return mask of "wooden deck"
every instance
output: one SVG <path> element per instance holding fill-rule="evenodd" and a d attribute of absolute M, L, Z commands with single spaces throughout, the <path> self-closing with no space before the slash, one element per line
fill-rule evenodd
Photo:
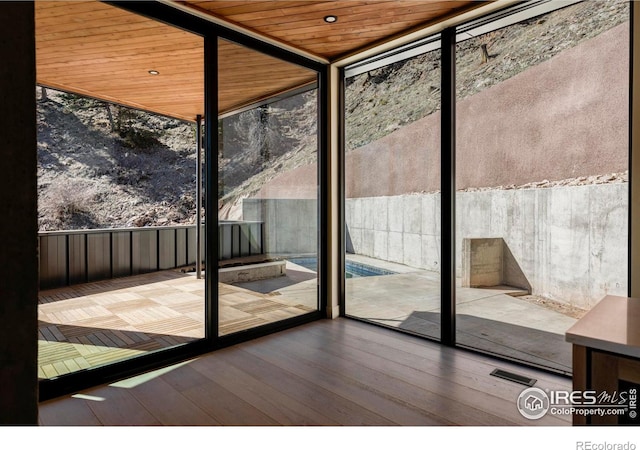
<path fill-rule="evenodd" d="M 40 292 L 39 300 L 39 378 L 49 378 L 127 358 L 146 352 L 173 346 L 204 337 L 204 280 L 174 270 L 166 271 L 80 285 Z M 309 312 L 310 308 L 286 297 L 265 295 L 230 285 L 220 284 L 220 334 L 227 334 Z"/>
<path fill-rule="evenodd" d="M 496 367 L 538 379 L 535 386 L 543 389 L 571 389 L 569 379 L 518 366 L 348 319 L 318 321 L 214 352 L 171 367 L 45 402 L 40 405 L 40 424 L 45 425 L 424 425 L 529 425 L 570 426 L 570 417 L 549 414 L 538 420 L 526 420 L 517 410 L 516 399 L 525 386 L 491 376 L 490 372 Z"/>

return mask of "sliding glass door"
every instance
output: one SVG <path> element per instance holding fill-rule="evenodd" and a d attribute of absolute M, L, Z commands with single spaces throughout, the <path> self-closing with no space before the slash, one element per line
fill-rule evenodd
<path fill-rule="evenodd" d="M 39 85 L 34 87 L 38 104 L 40 240 L 39 371 L 41 398 L 132 374 L 320 317 L 325 262 L 322 195 L 327 156 L 319 151 L 321 140 L 319 123 L 325 103 L 319 91 L 324 82 L 320 63 L 220 27 L 157 2 L 134 2 L 117 7 L 99 2 L 41 2 L 36 5 Z"/>
<path fill-rule="evenodd" d="M 38 174 L 40 278 L 39 283 L 38 376 L 45 382 L 77 374 L 96 373 L 97 369 L 193 343 L 205 337 L 205 281 L 196 277 L 196 161 L 199 148 L 196 138 L 196 116 L 204 111 L 204 38 L 102 2 L 40 2 L 36 5 L 38 74 L 39 86 L 34 88 L 37 95 L 38 121 Z M 105 39 L 127 32 L 128 40 L 106 45 Z M 139 86 L 134 91 L 123 86 Z"/>
<path fill-rule="evenodd" d="M 218 125 L 218 219 L 219 335 L 224 336 L 249 330 L 318 311 L 319 190 L 318 185 L 318 86 L 316 72 L 256 51 L 224 39 L 218 39 L 219 118 Z M 264 100 L 247 103 L 247 99 L 255 99 L 266 92 L 270 94 Z M 241 78 L 237 76 L 237 66 L 244 67 Z M 252 67 L 269 67 L 268 74 Z"/>

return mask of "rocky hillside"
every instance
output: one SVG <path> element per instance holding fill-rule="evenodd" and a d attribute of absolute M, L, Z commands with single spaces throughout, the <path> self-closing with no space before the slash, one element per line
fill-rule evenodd
<path fill-rule="evenodd" d="M 475 38 L 461 42 L 457 48 L 456 75 L 458 99 L 462 99 L 488 88 L 550 58 L 565 50 L 629 20 L 629 2 L 617 1 L 588 1 Z M 346 98 L 346 150 L 349 151 L 381 138 L 405 125 L 440 110 L 440 51 L 438 50 L 353 77 L 347 81 Z M 482 44 L 487 48 L 488 59 L 483 63 Z"/>
<path fill-rule="evenodd" d="M 317 92 L 313 90 L 265 106 L 223 119 L 219 127 L 221 147 L 219 151 L 220 199 L 221 206 L 232 204 L 240 198 L 247 197 L 259 191 L 262 185 L 279 174 L 316 162 L 317 136 Z"/>
<path fill-rule="evenodd" d="M 39 222 L 41 230 L 143 226 L 195 223 L 195 130 L 194 125 L 47 89 L 45 97 L 38 87 Z M 222 208 L 227 211 L 241 199 L 253 195 L 265 183 L 279 174 L 316 161 L 316 97 L 314 91 L 224 119 L 220 124 L 221 144 L 219 151 L 220 180 L 218 197 Z M 462 42 L 458 48 L 457 82 L 458 98 L 464 98 L 503 81 L 530 67 L 550 58 L 564 50 L 628 20 L 629 10 L 628 1 L 586 1 L 554 13 Z M 439 50 L 347 79 L 346 100 L 347 151 L 360 147 L 438 110 L 440 98 Z M 483 44 L 487 51 L 483 62 Z"/>
<path fill-rule="evenodd" d="M 48 89 L 37 88 L 39 226 L 41 231 L 65 229 L 121 227 L 194 223 L 195 211 L 195 127 L 190 124 Z"/>

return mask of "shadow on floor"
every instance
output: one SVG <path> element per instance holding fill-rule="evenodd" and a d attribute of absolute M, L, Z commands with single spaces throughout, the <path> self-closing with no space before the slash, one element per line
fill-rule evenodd
<path fill-rule="evenodd" d="M 194 341 L 198 337 L 193 337 L 147 332 L 73 325 L 57 324 L 39 321 L 40 334 L 38 356 L 39 375 L 40 379 L 53 377 L 118 361 L 140 355 L 148 352 L 171 347 Z M 196 323 L 196 328 L 191 333 L 204 335 L 204 328 Z"/>
<path fill-rule="evenodd" d="M 458 344 L 541 366 L 547 367 L 568 373 L 572 372 L 572 348 L 570 343 L 566 342 L 563 335 L 552 333 L 545 331 L 459 313 L 456 317 L 457 334 L 456 339 Z M 415 311 L 406 319 L 397 325 L 398 328 L 431 337 L 440 338 L 440 313 L 419 311 Z"/>

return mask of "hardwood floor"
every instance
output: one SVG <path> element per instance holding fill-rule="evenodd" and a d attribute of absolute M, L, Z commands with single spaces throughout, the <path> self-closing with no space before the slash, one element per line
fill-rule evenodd
<path fill-rule="evenodd" d="M 525 386 L 491 376 L 490 372 L 497 367 L 537 379 L 536 387 L 544 389 L 570 389 L 571 383 L 569 379 L 503 362 L 461 350 L 444 347 L 434 343 L 349 319 L 319 321 L 211 353 L 171 367 L 45 402 L 40 405 L 40 425 L 330 425 L 524 425 L 569 426 L 571 417 L 548 415 L 533 422 L 521 416 L 516 407 L 516 398 Z"/>

